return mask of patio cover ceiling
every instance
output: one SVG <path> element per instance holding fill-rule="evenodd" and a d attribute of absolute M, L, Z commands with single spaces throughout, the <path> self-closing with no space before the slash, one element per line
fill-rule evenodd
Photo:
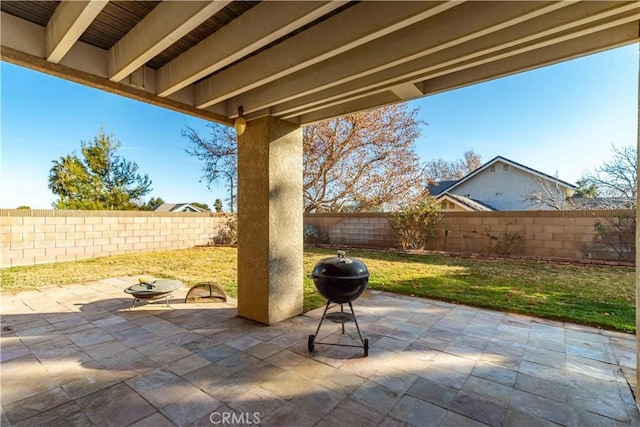
<path fill-rule="evenodd" d="M 1 59 L 104 90 L 226 124 L 233 122 L 241 105 L 248 120 L 269 115 L 301 125 L 353 112 L 417 98 L 639 41 L 640 1 L 487 2 L 465 1 L 440 2 L 363 2 L 131 1 L 1 1 Z"/>

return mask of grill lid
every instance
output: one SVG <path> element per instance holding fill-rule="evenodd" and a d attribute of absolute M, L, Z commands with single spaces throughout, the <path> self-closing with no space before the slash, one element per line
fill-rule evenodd
<path fill-rule="evenodd" d="M 310 276 L 311 278 L 344 279 L 363 279 L 369 277 L 369 273 L 365 264 L 361 261 L 353 258 L 349 258 L 345 256 L 345 251 L 337 251 L 338 255 L 336 257 L 324 258 L 318 262 Z"/>

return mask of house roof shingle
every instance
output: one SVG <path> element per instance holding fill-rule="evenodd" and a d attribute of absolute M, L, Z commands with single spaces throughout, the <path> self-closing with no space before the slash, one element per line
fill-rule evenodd
<path fill-rule="evenodd" d="M 429 194 L 433 196 L 437 196 L 444 192 L 449 188 L 458 182 L 459 181 L 453 180 L 449 180 L 451 181 L 443 181 L 435 183 L 432 183 L 428 184 L 428 188 Z"/>

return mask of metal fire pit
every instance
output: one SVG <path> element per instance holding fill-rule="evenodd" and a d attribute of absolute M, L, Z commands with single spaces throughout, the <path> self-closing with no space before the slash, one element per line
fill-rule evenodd
<path fill-rule="evenodd" d="M 142 300 L 155 300 L 164 298 L 167 307 L 169 307 L 169 299 L 172 295 L 172 292 L 183 286 L 183 282 L 176 280 L 145 278 L 140 278 L 139 283 L 131 286 L 125 289 L 124 292 L 132 295 L 134 298 L 130 309 L 134 307 L 136 302 Z"/>
<path fill-rule="evenodd" d="M 364 352 L 364 357 L 368 357 L 369 342 L 362 335 L 352 305 L 352 301 L 360 297 L 367 287 L 368 283 L 369 273 L 365 264 L 358 260 L 345 257 L 345 251 L 338 251 L 338 256 L 323 259 L 316 264 L 312 273 L 308 277 L 312 278 L 316 287 L 321 295 L 328 300 L 321 319 L 314 335 L 308 335 L 308 351 L 313 352 L 316 344 L 363 348 Z M 341 324 L 341 335 L 347 335 L 352 341 L 361 343 L 354 345 L 316 341 L 324 319 Z M 346 333 L 345 323 L 355 322 L 359 340 Z M 340 311 L 328 313 L 329 308 L 340 306 Z M 350 312 L 345 312 L 343 304 L 348 304 Z"/>

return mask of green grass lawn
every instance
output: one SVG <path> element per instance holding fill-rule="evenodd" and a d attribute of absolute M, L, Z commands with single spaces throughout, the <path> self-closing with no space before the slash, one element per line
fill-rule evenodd
<path fill-rule="evenodd" d="M 369 288 L 416 296 L 591 325 L 609 329 L 635 332 L 635 273 L 633 268 L 564 265 L 515 260 L 468 259 L 435 255 L 423 255 L 352 250 L 347 255 L 364 261 L 371 274 Z M 211 247 L 97 258 L 73 262 L 0 269 L 1 287 L 3 291 L 17 290 L 46 285 L 76 283 L 126 275 L 148 275 L 177 279 L 191 285 L 201 281 L 214 280 L 221 284 L 230 295 L 236 296 L 236 248 Z M 311 280 L 304 277 L 304 311 L 323 305 L 325 301 L 317 292 Z M 304 274 L 310 273 L 318 259 L 334 255 L 336 251 L 310 248 L 304 251 Z"/>

